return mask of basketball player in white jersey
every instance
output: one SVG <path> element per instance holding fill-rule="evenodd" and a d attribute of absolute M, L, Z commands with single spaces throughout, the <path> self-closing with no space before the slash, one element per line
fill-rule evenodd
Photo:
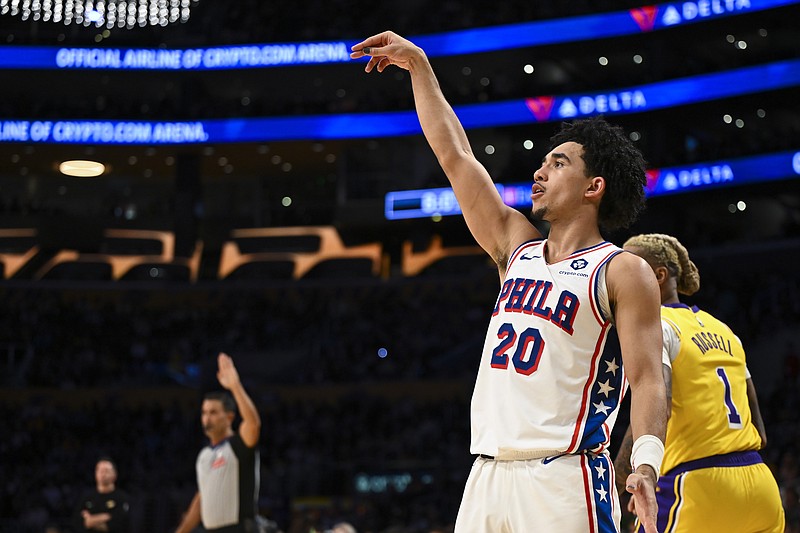
<path fill-rule="evenodd" d="M 636 445 L 632 457 L 634 470 L 625 483 L 648 533 L 655 533 L 656 504 L 654 491 L 663 452 L 667 405 L 660 361 L 661 338 L 658 287 L 652 270 L 643 259 L 624 252 L 601 237 L 600 226 L 612 230 L 630 225 L 644 204 L 644 159 L 620 129 L 598 118 L 564 125 L 534 176 L 532 215 L 551 224 L 546 240 L 524 214 L 504 204 L 487 171 L 474 156 L 462 125 L 444 97 L 424 50 L 392 32 L 380 33 L 352 46 L 352 59 L 369 56 L 366 72 L 394 65 L 410 71 L 417 112 L 424 133 L 453 188 L 473 236 L 498 265 L 502 285 L 492 314 L 473 395 L 471 452 L 478 456 L 470 472 L 455 525 L 455 532 L 544 532 L 575 533 L 619 531 L 620 510 L 615 487 L 613 466 L 606 450 L 622 397 L 629 384 L 632 395 L 631 422 Z M 622 354 L 604 349 L 611 328 L 616 328 Z"/>

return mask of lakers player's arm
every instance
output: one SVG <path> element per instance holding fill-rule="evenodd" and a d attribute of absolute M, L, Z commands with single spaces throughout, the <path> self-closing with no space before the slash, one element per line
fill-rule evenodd
<path fill-rule="evenodd" d="M 616 473 L 617 493 L 622 494 L 625 490 L 625 480 L 632 473 L 631 464 L 631 451 L 633 451 L 633 437 L 630 424 L 627 429 L 617 452 L 617 456 L 614 460 L 614 472 Z M 661 370 L 664 375 L 664 384 L 666 388 L 667 398 L 667 406 L 672 402 L 672 369 L 667 365 L 661 364 Z M 670 413 L 668 409 L 667 416 L 668 418 Z"/>
<path fill-rule="evenodd" d="M 409 71 L 417 114 L 424 134 L 440 165 L 451 184 L 469 229 L 478 243 L 492 258 L 501 270 L 505 269 L 508 256 L 519 244 L 541 236 L 524 214 L 504 204 L 487 170 L 475 157 L 463 126 L 442 92 L 436 76 L 425 52 L 413 43 L 392 32 L 384 32 L 368 38 L 352 47 L 352 58 L 372 56 L 364 69 L 369 72 L 376 68 L 380 72 L 392 65 Z"/>
<path fill-rule="evenodd" d="M 767 444 L 767 439 L 766 430 L 760 410 L 756 390 L 751 378 L 746 379 L 747 389 L 747 395 L 753 423 L 757 429 L 761 440 L 760 450 L 761 449 L 765 448 Z"/>
<path fill-rule="evenodd" d="M 630 384 L 631 400 L 631 431 L 634 442 L 643 435 L 652 435 L 664 442 L 666 428 L 667 410 L 666 391 L 661 366 L 662 337 L 660 315 L 660 293 L 653 270 L 643 259 L 632 254 L 624 253 L 616 256 L 610 261 L 607 269 L 606 282 L 620 344 L 625 372 Z M 650 465 L 642 464 L 626 479 L 626 490 L 632 494 L 635 510 L 647 533 L 655 532 L 657 507 L 655 499 L 656 472 Z"/>
<path fill-rule="evenodd" d="M 630 464 L 630 458 L 632 450 L 633 440 L 630 426 L 628 426 L 614 461 L 615 479 L 617 490 L 619 495 L 623 495 L 625 491 L 627 477 L 631 474 L 632 470 Z"/>
<path fill-rule="evenodd" d="M 618 494 L 623 494 L 625 490 L 627 476 L 631 474 L 632 470 L 630 462 L 633 444 L 633 439 L 630 425 L 629 425 L 623 438 L 614 461 L 615 473 L 615 478 Z M 662 363 L 662 372 L 664 377 L 667 399 L 667 404 L 671 406 L 671 367 Z M 666 416 L 670 415 L 669 408 Z"/>
<path fill-rule="evenodd" d="M 672 371 L 671 367 L 666 365 L 662 365 L 662 372 L 664 377 L 666 398 L 667 410 L 666 415 L 668 420 L 671 416 L 672 388 Z"/>

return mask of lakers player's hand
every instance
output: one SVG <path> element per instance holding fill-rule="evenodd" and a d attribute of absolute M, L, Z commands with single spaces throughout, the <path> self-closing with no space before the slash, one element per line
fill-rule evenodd
<path fill-rule="evenodd" d="M 230 356 L 224 353 L 220 353 L 218 357 L 218 367 L 217 378 L 220 384 L 226 389 L 230 390 L 240 384 L 240 379 L 237 371 Z"/>
<path fill-rule="evenodd" d="M 366 56 L 371 56 L 365 68 L 365 72 L 371 72 L 376 66 L 379 73 L 390 65 L 395 65 L 406 70 L 411 70 L 415 59 L 424 57 L 424 52 L 411 42 L 391 31 L 387 31 L 372 36 L 357 44 L 352 46 L 350 57 L 356 59 Z"/>
<path fill-rule="evenodd" d="M 655 494 L 655 473 L 648 465 L 643 465 L 638 468 L 636 472 L 631 473 L 626 480 L 626 490 L 633 495 L 629 504 L 629 508 L 636 516 L 644 528 L 645 533 L 657 533 L 656 523 L 657 511 L 657 504 Z"/>

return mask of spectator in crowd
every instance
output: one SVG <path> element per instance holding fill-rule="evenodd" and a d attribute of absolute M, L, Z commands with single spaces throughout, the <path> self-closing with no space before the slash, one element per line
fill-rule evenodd
<path fill-rule="evenodd" d="M 114 533 L 130 533 L 130 498 L 126 492 L 116 487 L 118 474 L 116 465 L 109 457 L 100 457 L 95 466 L 95 488 L 81 498 L 78 525 L 80 531 Z"/>

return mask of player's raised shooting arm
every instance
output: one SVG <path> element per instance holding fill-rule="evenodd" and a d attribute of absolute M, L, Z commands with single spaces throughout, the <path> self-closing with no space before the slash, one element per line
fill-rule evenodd
<path fill-rule="evenodd" d="M 453 109 L 444 97 L 432 67 L 424 51 L 409 41 L 391 32 L 385 32 L 369 38 L 353 47 L 353 57 L 372 56 L 366 71 L 376 67 L 380 72 L 391 64 L 410 71 L 417 114 L 424 134 L 452 186 L 470 231 L 480 246 L 503 268 L 508 253 L 520 243 L 540 236 L 538 232 L 522 213 L 504 204 L 492 179 L 485 168 L 475 157 L 464 129 Z"/>
<path fill-rule="evenodd" d="M 487 170 L 475 157 L 464 129 L 452 108 L 444 98 L 430 64 L 425 56 L 421 55 L 415 63 L 411 74 L 417 111 L 424 134 L 452 186 L 469 228 L 478 243 L 497 261 L 504 261 L 511 248 L 522 242 L 539 236 L 535 229 L 520 212 L 504 204 Z"/>

